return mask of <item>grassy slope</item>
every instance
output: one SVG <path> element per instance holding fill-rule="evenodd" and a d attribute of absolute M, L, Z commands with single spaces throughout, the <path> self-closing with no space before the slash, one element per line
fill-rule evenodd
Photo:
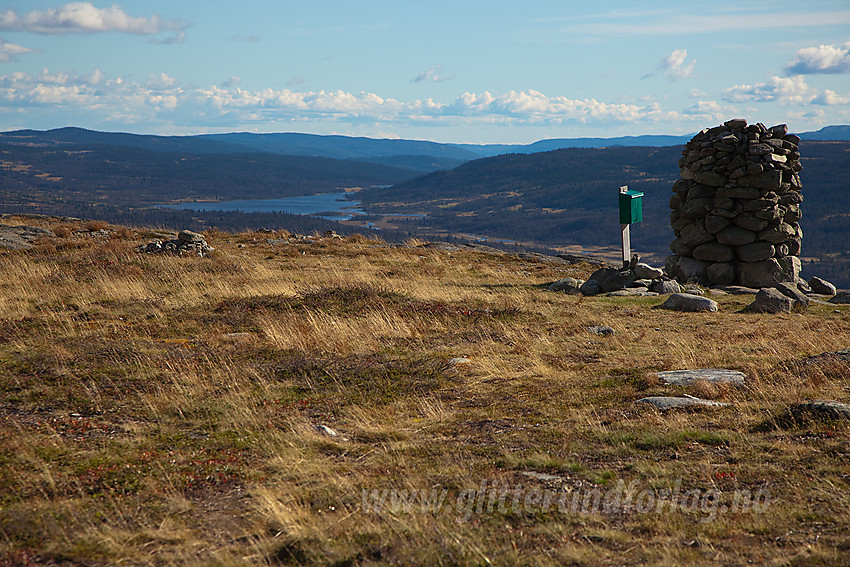
<path fill-rule="evenodd" d="M 736 313 L 751 297 L 720 296 L 720 314 L 684 314 L 652 309 L 658 298 L 584 298 L 545 291 L 545 284 L 566 275 L 587 277 L 591 266 L 559 266 L 473 252 L 390 246 L 364 238 L 318 239 L 315 244 L 267 245 L 264 234 L 206 234 L 216 253 L 210 258 L 149 256 L 133 251 L 145 236 L 117 229 L 108 240 L 72 233 L 67 225 L 59 237 L 26 252 L 0 251 L 0 564 L 231 564 L 256 563 L 505 565 L 746 563 L 815 565 L 840 563 L 849 548 L 850 429 L 846 423 L 781 421 L 789 403 L 814 397 L 849 401 L 846 366 L 800 367 L 803 356 L 850 347 L 850 307 L 815 305 L 805 314 L 769 316 Z M 768 490 L 772 499 L 765 513 L 719 513 L 709 522 L 702 510 L 562 512 L 518 504 L 475 511 L 363 511 L 363 489 L 445 489 L 452 505 L 483 482 L 531 494 L 584 494 L 615 489 L 618 481 L 661 492 L 679 480 L 683 490 L 717 491 L 725 505 L 736 490 Z M 748 390 L 699 387 L 690 393 L 733 403 L 729 408 L 662 414 L 633 404 L 638 397 L 678 392 L 653 378 L 658 369 L 730 367 L 748 374 Z M 587 326 L 606 324 L 618 331 L 611 337 L 592 335 Z M 467 355 L 472 364 L 453 368 L 446 360 Z M 315 425 L 329 425 L 341 436 L 323 435 Z"/>

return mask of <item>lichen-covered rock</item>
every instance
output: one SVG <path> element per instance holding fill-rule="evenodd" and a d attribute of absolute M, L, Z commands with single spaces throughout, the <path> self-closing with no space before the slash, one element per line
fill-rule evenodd
<path fill-rule="evenodd" d="M 566 277 L 550 284 L 547 289 L 551 291 L 577 292 L 580 287 L 584 282 L 580 280 L 570 277 Z"/>
<path fill-rule="evenodd" d="M 698 312 L 702 311 L 715 312 L 718 310 L 718 304 L 714 301 L 708 298 L 688 293 L 674 293 L 658 307 L 665 309 L 687 312 Z"/>

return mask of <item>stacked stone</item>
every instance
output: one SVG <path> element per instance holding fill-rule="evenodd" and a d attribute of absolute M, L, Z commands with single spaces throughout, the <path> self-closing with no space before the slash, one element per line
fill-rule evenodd
<path fill-rule="evenodd" d="M 675 253 L 666 260 L 667 274 L 682 281 L 694 280 L 710 284 L 737 284 L 756 288 L 767 287 L 783 281 L 798 281 L 801 266 L 799 256 L 802 240 L 800 203 L 804 200 L 801 195 L 799 137 L 788 133 L 784 124 L 767 128 L 762 124 L 748 125 L 745 119 L 735 119 L 713 128 L 703 130 L 687 143 L 680 162 L 681 178 L 673 185 L 671 224 L 676 237 L 669 247 Z"/>
<path fill-rule="evenodd" d="M 189 230 L 182 230 L 178 234 L 176 239 L 164 241 L 155 241 L 139 247 L 139 251 L 147 253 L 160 253 L 180 255 L 192 255 L 205 256 L 215 249 L 207 244 L 203 235 L 199 233 Z"/>

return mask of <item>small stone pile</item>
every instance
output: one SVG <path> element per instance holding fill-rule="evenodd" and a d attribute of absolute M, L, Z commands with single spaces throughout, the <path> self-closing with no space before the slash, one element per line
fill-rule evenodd
<path fill-rule="evenodd" d="M 182 230 L 178 234 L 176 239 L 160 241 L 155 241 L 139 247 L 139 251 L 147 253 L 160 253 L 180 255 L 191 255 L 196 254 L 202 257 L 207 255 L 215 249 L 207 244 L 203 235 L 194 231 L 186 230 Z"/>
<path fill-rule="evenodd" d="M 581 294 L 587 296 L 602 294 L 615 295 L 654 295 L 676 293 L 682 291 L 682 287 L 675 281 L 665 275 L 662 269 L 653 267 L 640 261 L 639 255 L 634 255 L 628 267 L 616 268 L 608 266 L 602 267 L 593 272 L 586 281 L 568 277 L 554 282 L 548 286 L 548 291 L 561 291 L 573 294 Z"/>
<path fill-rule="evenodd" d="M 767 128 L 761 123 L 750 125 L 743 119 L 733 119 L 719 126 L 701 131 L 688 142 L 680 160 L 681 178 L 673 186 L 671 225 L 676 237 L 669 247 L 675 253 L 666 260 L 666 272 L 680 281 L 695 281 L 711 284 L 738 284 L 754 288 L 772 286 L 780 282 L 798 280 L 801 267 L 799 256 L 802 240 L 800 203 L 804 200 L 801 193 L 799 137 L 788 133 L 784 124 Z"/>

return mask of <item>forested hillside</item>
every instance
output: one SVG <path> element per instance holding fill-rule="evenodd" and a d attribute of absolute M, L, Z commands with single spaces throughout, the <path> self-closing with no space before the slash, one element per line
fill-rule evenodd
<path fill-rule="evenodd" d="M 678 161 L 682 146 L 660 148 L 620 147 L 600 149 L 567 149 L 528 155 L 512 154 L 469 162 L 451 171 L 438 172 L 413 179 L 390 188 L 362 191 L 358 196 L 371 212 L 428 214 L 426 218 L 411 218 L 396 224 L 410 230 L 463 232 L 525 242 L 531 241 L 547 246 L 572 245 L 618 247 L 620 235 L 616 195 L 621 184 L 644 193 L 644 221 L 632 229 L 633 249 L 658 259 L 668 255 L 672 232 L 669 225 L 669 201 L 672 183 L 679 177 Z M 804 216 L 801 222 L 804 232 L 803 257 L 815 262 L 804 263 L 804 273 L 816 272 L 850 287 L 850 197 L 846 181 L 850 176 L 850 142 L 805 141 L 801 146 L 803 169 Z"/>
<path fill-rule="evenodd" d="M 343 187 L 385 185 L 399 182 L 414 176 L 416 172 L 375 164 L 315 157 L 262 154 L 203 154 L 156 152 L 123 146 L 65 146 L 58 148 L 2 144 L 0 148 L 0 166 L 3 172 L 2 183 L 3 203 L 27 201 L 38 202 L 52 202 L 59 200 L 97 202 L 107 198 L 111 204 L 135 207 L 166 203 L 181 199 L 245 199 L 276 198 L 336 191 Z"/>
<path fill-rule="evenodd" d="M 643 222 L 632 229 L 632 248 L 660 263 L 667 256 L 672 234 L 669 224 L 670 189 L 677 176 L 681 146 L 649 147 L 572 148 L 531 154 L 510 154 L 470 161 L 454 169 L 423 175 L 430 168 L 455 166 L 455 158 L 420 155 L 364 157 L 357 161 L 266 153 L 211 153 L 214 145 L 232 143 L 208 138 L 170 138 L 94 133 L 73 128 L 43 133 L 27 131 L 0 135 L 0 212 L 44 213 L 104 219 L 115 222 L 176 226 L 217 226 L 224 229 L 295 226 L 307 230 L 327 229 L 327 221 L 277 214 L 209 213 L 166 211 L 152 207 L 181 200 L 267 199 L 331 192 L 350 187 L 366 187 L 357 196 L 386 232 L 391 227 L 405 232 L 445 236 L 470 234 L 546 247 L 578 246 L 591 250 L 618 248 L 620 231 L 616 207 L 618 188 L 623 185 L 645 193 Z M 804 273 L 816 273 L 850 288 L 850 200 L 845 183 L 850 176 L 850 142 L 806 141 L 801 144 L 803 189 Z M 167 151 L 172 147 L 186 147 L 191 141 L 199 151 Z M 377 162 L 389 159 L 406 167 L 390 167 Z M 124 145 L 102 145 L 105 139 Z"/>

